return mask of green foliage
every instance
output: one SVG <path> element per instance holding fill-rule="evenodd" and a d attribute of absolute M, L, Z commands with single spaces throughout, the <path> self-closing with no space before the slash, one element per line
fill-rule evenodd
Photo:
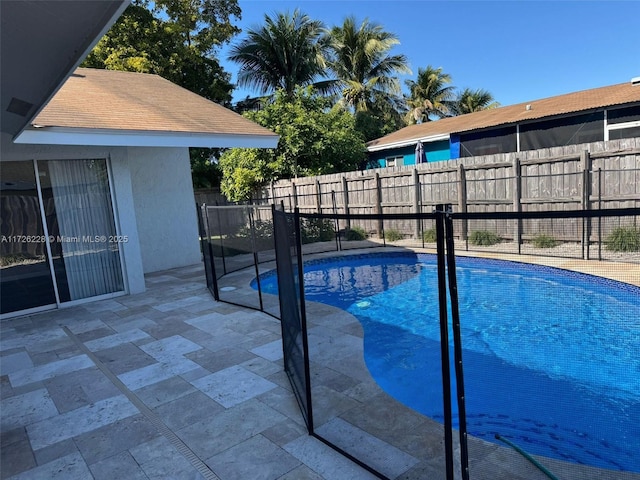
<path fill-rule="evenodd" d="M 194 188 L 210 188 L 219 186 L 222 178 L 222 171 L 217 163 L 211 160 L 218 155 L 219 149 L 197 148 L 189 148 L 191 164 L 192 178 Z"/>
<path fill-rule="evenodd" d="M 393 242 L 398 241 L 404 239 L 404 235 L 399 231 L 395 229 L 389 229 L 384 231 L 384 237 L 386 241 Z"/>
<path fill-rule="evenodd" d="M 263 185 L 269 181 L 300 176 L 310 176 L 354 170 L 364 160 L 365 146 L 361 134 L 355 130 L 353 115 L 340 106 L 331 106 L 331 101 L 318 95 L 311 87 L 295 90 L 293 97 L 287 96 L 285 91 L 279 91 L 272 102 L 259 111 L 244 113 L 246 117 L 270 129 L 280 136 L 278 147 L 270 150 L 260 149 L 229 149 L 222 155 L 219 162 L 223 173 L 221 188 L 226 197 L 234 201 L 246 200 Z"/>
<path fill-rule="evenodd" d="M 545 234 L 540 234 L 533 238 L 532 243 L 535 248 L 552 248 L 558 246 L 558 241 L 552 237 Z"/>
<path fill-rule="evenodd" d="M 157 74 L 208 99 L 229 105 L 233 86 L 230 82 L 230 75 L 223 70 L 216 57 L 219 47 L 230 40 L 240 30 L 230 22 L 233 17 L 240 18 L 241 12 L 236 0 L 137 0 L 130 5 L 107 33 L 96 45 L 82 65 L 86 67 L 131 71 Z"/>
<path fill-rule="evenodd" d="M 345 231 L 345 239 L 348 241 L 357 241 L 364 240 L 368 237 L 365 231 L 362 227 L 357 226 L 353 226 Z"/>
<path fill-rule="evenodd" d="M 618 252 L 633 252 L 640 251 L 640 230 L 634 227 L 618 227 L 606 238 L 605 242 L 607 250 Z"/>
<path fill-rule="evenodd" d="M 303 219 L 301 223 L 301 242 L 304 244 L 319 242 L 332 241 L 335 237 L 335 231 L 333 221 L 329 220 L 315 219 Z"/>
<path fill-rule="evenodd" d="M 342 25 L 331 28 L 326 34 L 324 40 L 327 44 L 328 66 L 336 76 L 343 101 L 357 111 L 369 111 L 374 106 L 385 102 L 392 103 L 397 100 L 401 89 L 396 75 L 410 72 L 406 55 L 389 55 L 390 50 L 399 43 L 397 36 L 384 30 L 382 26 L 366 19 L 358 26 L 354 17 L 350 16 L 345 19 Z"/>
<path fill-rule="evenodd" d="M 449 105 L 449 113 L 454 116 L 466 114 L 499 107 L 499 103 L 495 101 L 492 95 L 489 91 L 482 89 L 473 90 L 466 88 L 460 92 L 459 92 L 456 99 Z"/>
<path fill-rule="evenodd" d="M 429 243 L 435 243 L 437 240 L 436 231 L 435 227 L 430 229 L 423 232 L 423 241 Z"/>
<path fill-rule="evenodd" d="M 323 44 L 319 41 L 324 25 L 320 22 L 311 19 L 297 9 L 292 13 L 278 13 L 271 17 L 265 14 L 263 27 L 249 29 L 246 38 L 232 47 L 229 59 L 239 64 L 238 82 L 240 86 L 256 88 L 260 94 L 272 93 L 279 89 L 283 89 L 287 96 L 292 96 L 296 88 L 313 84 L 316 79 L 324 73 L 324 65 Z"/>
<path fill-rule="evenodd" d="M 483 246 L 490 246 L 495 244 L 500 243 L 501 239 L 498 235 L 490 231 L 483 230 L 481 231 L 476 231 L 472 232 L 469 238 L 470 243 L 474 245 Z"/>
<path fill-rule="evenodd" d="M 442 67 L 436 68 L 428 65 L 425 69 L 419 68 L 416 81 L 408 80 L 404 83 L 409 88 L 410 94 L 406 99 L 410 109 L 406 119 L 408 124 L 421 123 L 431 120 L 431 117 L 441 118 L 449 115 L 449 107 L 455 95 L 454 90 L 456 88 L 451 85 L 451 76 L 442 71 Z"/>

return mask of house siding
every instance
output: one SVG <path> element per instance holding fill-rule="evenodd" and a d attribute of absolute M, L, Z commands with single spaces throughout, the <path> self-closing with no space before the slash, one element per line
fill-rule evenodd
<path fill-rule="evenodd" d="M 379 151 L 371 154 L 376 162 L 377 168 L 382 168 L 386 167 L 386 159 L 392 157 L 403 156 L 403 166 L 415 164 L 415 145 L 398 148 Z M 423 143 L 428 162 L 450 160 L 450 152 L 449 141 L 444 140 L 440 141 Z"/>

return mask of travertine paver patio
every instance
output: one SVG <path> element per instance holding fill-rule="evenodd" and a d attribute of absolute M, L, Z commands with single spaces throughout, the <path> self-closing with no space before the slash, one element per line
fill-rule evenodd
<path fill-rule="evenodd" d="M 274 479 L 373 478 L 370 474 L 308 435 L 283 368 L 279 321 L 264 314 L 214 301 L 204 284 L 204 272 L 200 265 L 148 275 L 148 292 L 29 316 L 2 320 L 0 369 L 2 384 L 1 414 L 2 418 L 1 478 L 117 479 L 188 479 L 207 478 L 234 479 Z"/>
<path fill-rule="evenodd" d="M 202 265 L 151 274 L 147 277 L 147 292 L 34 315 L 2 320 L 0 346 L 2 453 L 1 479 L 200 479 L 369 479 L 375 477 L 308 434 L 283 367 L 279 322 L 266 314 L 214 301 L 205 286 Z M 313 385 L 317 396 L 316 423 L 319 432 L 338 443 L 348 444 L 392 479 L 443 479 L 441 427 L 387 397 L 369 377 L 362 358 L 362 331 L 356 319 L 330 307 L 310 304 Z M 475 459 L 473 478 L 544 479 L 542 473 L 508 449 L 484 444 L 481 458 Z M 254 272 L 248 271 L 229 276 L 246 290 L 234 293 L 250 295 L 246 287 Z M 320 346 L 331 343 L 331 354 L 322 353 Z M 566 478 L 603 478 L 571 475 Z"/>

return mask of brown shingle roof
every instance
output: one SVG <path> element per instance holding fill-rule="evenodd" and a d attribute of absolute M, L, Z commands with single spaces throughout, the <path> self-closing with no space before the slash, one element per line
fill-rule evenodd
<path fill-rule="evenodd" d="M 118 71 L 78 68 L 38 116 L 34 119 L 33 124 L 39 126 L 142 132 L 162 132 L 184 134 L 227 134 L 261 136 L 276 136 L 273 132 L 213 102 L 207 100 L 156 75 Z"/>
<path fill-rule="evenodd" d="M 437 135 L 457 133 L 509 124 L 513 124 L 531 120 L 629 103 L 640 102 L 640 85 L 633 85 L 629 82 L 621 84 L 576 92 L 572 93 L 473 113 L 410 126 L 404 128 L 368 143 L 368 147 L 380 148 L 385 145 L 421 139 Z M 527 105 L 532 107 L 527 111 Z"/>

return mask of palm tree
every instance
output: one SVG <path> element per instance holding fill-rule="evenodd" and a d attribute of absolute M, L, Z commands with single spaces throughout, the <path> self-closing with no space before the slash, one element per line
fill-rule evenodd
<path fill-rule="evenodd" d="M 238 76 L 238 84 L 243 87 L 256 88 L 261 95 L 283 89 L 288 96 L 292 95 L 296 87 L 310 85 L 325 73 L 325 64 L 323 51 L 324 47 L 320 41 L 324 28 L 322 22 L 312 20 L 305 14 L 296 9 L 293 14 L 285 13 L 277 13 L 274 18 L 265 14 L 265 22 L 262 27 L 248 30 L 246 38 L 231 48 L 229 59 L 240 64 L 240 70 Z"/>
<path fill-rule="evenodd" d="M 454 116 L 500 107 L 499 103 L 495 101 L 491 93 L 483 89 L 472 90 L 466 87 L 458 96 L 451 106 L 450 109 L 450 113 Z"/>
<path fill-rule="evenodd" d="M 389 50 L 400 42 L 394 34 L 384 31 L 382 26 L 365 19 L 358 27 L 353 16 L 346 18 L 341 26 L 336 26 L 326 32 L 324 39 L 327 45 L 329 67 L 336 77 L 338 89 L 341 93 L 343 101 L 357 111 L 368 111 L 378 102 L 386 102 L 392 105 L 401 102 L 399 81 L 396 75 L 402 73 L 410 73 L 407 58 L 403 55 L 389 55 Z"/>
<path fill-rule="evenodd" d="M 409 89 L 410 95 L 407 99 L 407 103 L 410 109 L 406 119 L 408 123 L 419 123 L 431 120 L 430 116 L 435 116 L 439 118 L 448 116 L 454 95 L 455 87 L 451 86 L 451 75 L 442 72 L 442 67 L 434 68 L 429 64 L 425 69 L 418 69 L 417 81 L 407 80 L 405 83 Z"/>

